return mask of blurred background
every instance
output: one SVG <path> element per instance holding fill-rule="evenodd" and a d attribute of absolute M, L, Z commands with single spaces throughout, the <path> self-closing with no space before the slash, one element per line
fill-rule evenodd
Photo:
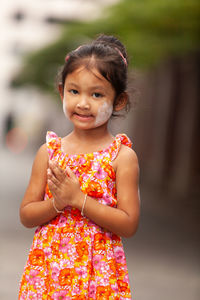
<path fill-rule="evenodd" d="M 200 5 L 198 0 L 72 0 L 34 0 L 2 0 L 0 6 L 0 68 L 0 195 L 1 199 L 0 220 L 0 300 L 17 300 L 19 283 L 33 237 L 34 231 L 23 227 L 19 220 L 19 206 L 28 183 L 33 160 L 39 146 L 45 142 L 46 130 L 52 130 L 62 137 L 72 129 L 64 117 L 55 85 L 56 74 L 62 64 L 67 53 L 82 43 L 90 41 L 99 33 L 117 35 L 127 47 L 130 64 L 130 81 L 129 88 L 133 107 L 127 117 L 114 120 L 110 124 L 113 134 L 124 131 L 133 141 L 133 146 L 139 158 L 140 166 L 141 216 L 139 229 L 135 236 L 124 241 L 133 296 L 133 300 L 200 300 L 200 266 L 199 262 L 200 170 L 200 45 L 199 41 L 200 25 Z"/>

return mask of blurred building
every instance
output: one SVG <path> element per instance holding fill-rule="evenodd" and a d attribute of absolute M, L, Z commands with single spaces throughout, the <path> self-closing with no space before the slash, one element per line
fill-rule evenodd
<path fill-rule="evenodd" d="M 180 196 L 180 201 L 186 201 L 190 206 L 199 207 L 199 202 L 200 190 L 199 186 L 200 180 L 200 111 L 199 93 L 200 71 L 200 54 L 199 51 L 182 56 L 170 58 L 146 74 L 142 79 L 140 91 L 141 95 L 137 110 L 134 117 L 134 121 L 133 134 L 136 141 L 137 150 L 140 156 L 143 173 L 143 180 L 156 188 L 161 188 L 163 192 Z"/>

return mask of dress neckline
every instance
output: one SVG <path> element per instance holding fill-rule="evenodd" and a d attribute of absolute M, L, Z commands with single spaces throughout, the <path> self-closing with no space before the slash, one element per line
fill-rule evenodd
<path fill-rule="evenodd" d="M 60 137 L 58 137 L 60 141 L 60 150 L 63 154 L 64 155 L 70 158 L 72 157 L 76 157 L 80 156 L 84 157 L 85 156 L 89 156 L 93 155 L 95 156 L 99 154 L 105 153 L 109 153 L 111 148 L 113 148 L 116 142 L 117 138 L 119 138 L 120 134 L 117 134 L 114 138 L 112 142 L 106 147 L 103 149 L 96 151 L 85 153 L 69 154 L 64 151 L 62 147 L 62 138 Z"/>

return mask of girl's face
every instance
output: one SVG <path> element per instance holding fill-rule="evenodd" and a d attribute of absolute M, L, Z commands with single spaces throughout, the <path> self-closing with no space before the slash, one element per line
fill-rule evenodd
<path fill-rule="evenodd" d="M 77 69 L 66 77 L 64 89 L 63 93 L 61 93 L 61 97 L 63 101 L 63 109 L 65 114 L 76 127 L 82 129 L 90 129 L 99 127 L 107 124 L 112 114 L 113 108 L 113 104 L 115 96 L 115 91 L 111 84 L 95 69 L 96 68 L 89 70 L 82 66 Z"/>

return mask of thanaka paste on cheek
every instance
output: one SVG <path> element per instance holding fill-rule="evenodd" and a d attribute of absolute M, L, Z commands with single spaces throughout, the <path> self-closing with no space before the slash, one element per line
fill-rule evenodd
<path fill-rule="evenodd" d="M 69 119 L 68 113 L 66 107 L 66 99 L 64 95 L 63 100 L 63 111 L 67 119 L 68 117 Z"/>
<path fill-rule="evenodd" d="M 111 116 L 113 111 L 113 107 L 112 104 L 107 103 L 109 102 L 105 102 L 99 107 L 95 122 L 95 126 L 99 126 L 104 124 L 107 120 L 108 121 Z"/>

